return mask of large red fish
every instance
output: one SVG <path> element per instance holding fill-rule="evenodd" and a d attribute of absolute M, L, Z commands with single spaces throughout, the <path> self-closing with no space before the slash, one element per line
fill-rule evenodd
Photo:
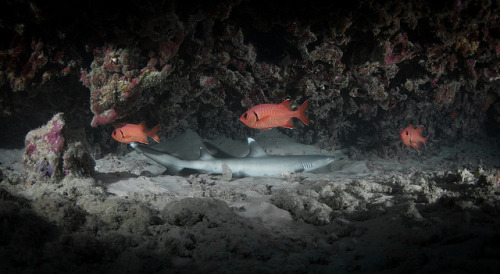
<path fill-rule="evenodd" d="M 425 127 L 421 126 L 415 129 L 411 123 L 407 128 L 403 129 L 400 133 L 400 136 L 401 140 L 406 147 L 407 147 L 410 151 L 412 146 L 413 147 L 418 151 L 420 151 L 419 143 L 423 143 L 425 146 L 429 136 L 425 137 L 426 138 L 422 137 L 422 135 L 424 128 Z"/>
<path fill-rule="evenodd" d="M 146 123 L 144 122 L 138 125 L 132 124 L 127 124 L 121 127 L 114 130 L 112 134 L 112 137 L 119 142 L 125 143 L 129 143 L 138 142 L 148 144 L 148 135 L 157 142 L 161 142 L 157 134 L 161 126 L 159 125 L 150 130 L 147 130 Z"/>
<path fill-rule="evenodd" d="M 239 120 L 249 127 L 260 129 L 268 129 L 278 127 L 293 128 L 293 117 L 300 119 L 304 124 L 309 125 L 309 121 L 305 114 L 308 104 L 307 100 L 300 108 L 295 111 L 291 110 L 291 105 L 288 99 L 280 104 L 261 104 L 251 108 L 240 117 Z"/>

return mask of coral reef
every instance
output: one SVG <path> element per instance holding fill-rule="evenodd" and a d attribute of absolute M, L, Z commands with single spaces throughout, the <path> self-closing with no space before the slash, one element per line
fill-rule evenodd
<path fill-rule="evenodd" d="M 9 48 L 0 52 L 0 87 L 8 83 L 13 92 L 23 91 L 34 86 L 38 86 L 43 85 L 51 79 L 67 76 L 77 64 L 76 60 L 69 59 L 66 52 L 62 49 L 58 49 L 50 45 L 46 45 L 41 39 L 29 41 L 24 37 L 18 35 L 14 37 Z"/>
<path fill-rule="evenodd" d="M 172 67 L 167 63 L 177 52 L 180 42 L 175 43 L 171 42 L 159 43 L 159 56 L 156 56 L 154 52 L 150 53 L 151 58 L 145 67 L 139 68 L 140 61 L 141 57 L 138 48 L 131 49 L 127 48 L 116 49 L 111 46 L 98 48 L 94 49 L 94 61 L 92 62 L 90 72 L 81 71 L 81 80 L 83 84 L 91 90 L 90 100 L 91 110 L 94 115 L 91 124 L 94 127 L 103 124 L 111 123 L 125 115 L 132 108 L 143 90 L 153 87 L 157 87 L 172 71 Z M 158 72 L 158 66 L 161 67 Z"/>
<path fill-rule="evenodd" d="M 92 26 L 81 26 L 81 16 L 66 19 L 66 26 L 52 16 L 50 7 L 43 4 L 13 6 L 30 10 L 39 20 L 21 17 L 22 25 L 7 15 L 2 28 L 12 42 L 0 45 L 0 79 L 3 89 L 34 94 L 44 87 L 62 79 L 79 77 L 82 84 L 90 90 L 90 107 L 93 127 L 121 121 L 138 122 L 148 119 L 161 124 L 167 137 L 172 137 L 189 127 L 209 138 L 218 134 L 242 138 L 256 132 L 241 125 L 237 119 L 244 111 L 260 103 L 278 103 L 288 98 L 297 106 L 309 99 L 308 116 L 312 122 L 309 127 L 301 126 L 285 134 L 303 142 L 320 144 L 331 149 L 354 145 L 370 150 L 374 143 L 397 141 L 397 134 L 381 135 L 381 131 L 396 133 L 409 124 L 423 124 L 434 137 L 434 145 L 441 145 L 441 140 L 455 140 L 464 136 L 470 138 L 484 128 L 486 123 L 498 126 L 498 99 L 500 52 L 499 3 L 489 1 L 448 1 L 440 3 L 414 1 L 404 4 L 393 1 L 378 3 L 370 1 L 332 2 L 317 9 L 308 5 L 261 3 L 227 0 L 211 5 L 200 2 L 195 6 L 179 1 L 170 1 L 157 5 L 132 3 L 118 9 L 105 6 L 98 12 L 83 3 L 84 16 L 94 17 Z M 20 112 L 19 102 L 13 103 L 7 91 L 1 98 L 2 116 L 9 117 Z M 35 31 L 56 25 L 60 35 Z M 80 36 L 70 32 L 70 28 L 81 29 Z M 369 136 L 376 136 L 379 140 L 365 143 Z M 128 24 L 117 24 L 123 17 Z"/>
<path fill-rule="evenodd" d="M 62 113 L 58 113 L 45 125 L 37 129 L 31 131 L 26 135 L 25 142 L 24 163 L 26 170 L 27 179 L 34 182 L 41 181 L 57 181 L 71 173 L 86 175 L 93 174 L 95 163 L 88 150 L 88 145 L 81 134 L 68 133 Z"/>

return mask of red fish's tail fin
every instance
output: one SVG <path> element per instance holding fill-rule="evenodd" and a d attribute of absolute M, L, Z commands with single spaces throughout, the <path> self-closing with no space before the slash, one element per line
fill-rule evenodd
<path fill-rule="evenodd" d="M 304 124 L 309 125 L 309 121 L 305 114 L 305 112 L 308 106 L 308 101 L 307 101 L 302 104 L 302 105 L 299 109 L 295 111 L 296 115 L 295 117 L 301 120 Z"/>
<path fill-rule="evenodd" d="M 428 140 L 429 136 L 428 136 L 424 138 L 422 138 L 422 142 L 424 145 L 425 147 Z"/>
<path fill-rule="evenodd" d="M 157 126 L 150 130 L 150 131 L 146 134 L 155 140 L 156 142 L 160 142 L 160 139 L 158 135 L 157 134 L 157 133 L 160 129 L 160 125 L 157 125 Z"/>

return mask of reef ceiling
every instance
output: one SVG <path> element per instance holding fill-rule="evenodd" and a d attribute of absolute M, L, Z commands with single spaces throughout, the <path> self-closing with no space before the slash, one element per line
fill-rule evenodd
<path fill-rule="evenodd" d="M 109 137 L 113 124 L 147 122 L 149 126 L 161 124 L 163 137 L 170 138 L 189 127 L 208 139 L 218 134 L 243 139 L 257 132 L 238 121 L 239 116 L 249 108 L 262 103 L 279 103 L 288 98 L 296 108 L 309 99 L 308 117 L 311 122 L 309 127 L 297 122 L 294 130 L 282 130 L 286 135 L 305 143 L 315 143 L 324 148 L 337 148 L 349 146 L 396 149 L 400 146 L 398 132 L 410 124 L 423 125 L 434 146 L 462 138 L 472 138 L 482 131 L 498 136 L 500 125 L 500 1 L 328 1 L 322 5 L 300 1 L 121 1 L 105 4 L 101 1 L 66 1 L 58 3 L 6 0 L 0 11 L 0 108 L 1 147 L 23 145 L 24 136 L 29 130 L 45 123 L 54 113 L 64 112 L 70 125 L 85 128 L 91 143 L 115 144 Z"/>

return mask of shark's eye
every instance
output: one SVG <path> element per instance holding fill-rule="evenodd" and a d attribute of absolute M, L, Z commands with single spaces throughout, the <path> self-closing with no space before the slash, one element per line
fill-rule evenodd
<path fill-rule="evenodd" d="M 259 121 L 259 117 L 255 111 L 252 113 L 255 115 L 256 121 Z"/>

